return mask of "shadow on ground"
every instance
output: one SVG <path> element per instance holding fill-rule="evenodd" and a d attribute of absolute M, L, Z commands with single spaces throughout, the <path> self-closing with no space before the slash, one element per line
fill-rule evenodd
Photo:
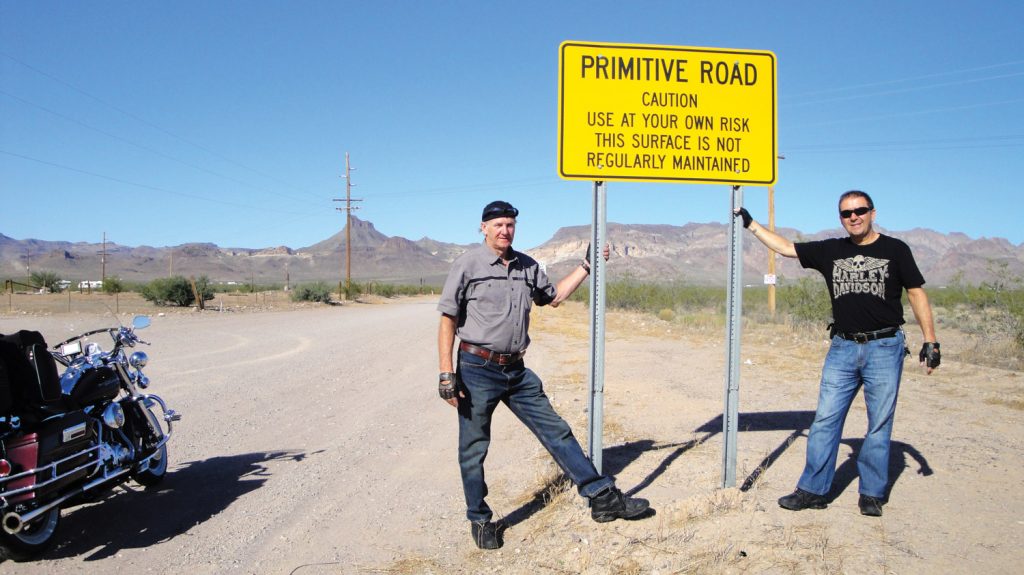
<path fill-rule="evenodd" d="M 174 539 L 221 512 L 242 496 L 263 486 L 270 474 L 266 466 L 269 461 L 302 461 L 306 456 L 304 452 L 276 451 L 219 457 L 186 463 L 169 473 L 161 484 L 148 490 L 142 489 L 132 482 L 111 491 L 98 503 L 64 510 L 55 546 L 42 559 L 55 559 L 81 556 L 84 561 L 93 561 L 113 556 L 124 549 L 143 548 Z"/>

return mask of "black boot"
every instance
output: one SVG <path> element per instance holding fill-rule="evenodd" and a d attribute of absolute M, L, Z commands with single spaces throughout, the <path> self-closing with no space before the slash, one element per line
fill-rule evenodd
<path fill-rule="evenodd" d="M 650 505 L 648 500 L 640 498 L 632 498 L 625 495 L 617 488 L 613 486 L 590 499 L 592 519 L 597 522 L 608 522 L 617 519 L 632 519 L 642 515 L 649 509 Z"/>
<path fill-rule="evenodd" d="M 481 549 L 497 549 L 501 547 L 503 543 L 501 540 L 501 530 L 499 525 L 489 522 L 471 522 L 471 533 L 475 543 Z"/>
<path fill-rule="evenodd" d="M 884 500 L 876 497 L 860 494 L 858 503 L 861 514 L 868 516 L 878 517 L 882 516 L 882 507 L 884 504 Z"/>
<path fill-rule="evenodd" d="M 782 508 L 795 511 L 806 509 L 825 509 L 827 506 L 827 501 L 824 496 L 807 492 L 801 489 L 797 488 L 792 494 L 779 498 L 778 503 Z"/>

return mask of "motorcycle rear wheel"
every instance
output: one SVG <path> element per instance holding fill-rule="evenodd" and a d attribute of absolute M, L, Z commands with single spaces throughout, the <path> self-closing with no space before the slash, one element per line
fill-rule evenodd
<path fill-rule="evenodd" d="M 60 522 L 60 508 L 56 506 L 31 523 L 24 525 L 18 533 L 10 534 L 0 529 L 0 559 L 10 559 L 16 561 L 26 561 L 36 557 L 48 549 L 53 542 L 55 534 Z"/>

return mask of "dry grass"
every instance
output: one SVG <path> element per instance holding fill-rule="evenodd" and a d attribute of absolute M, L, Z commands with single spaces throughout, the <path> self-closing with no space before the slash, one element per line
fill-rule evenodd
<path fill-rule="evenodd" d="M 1001 396 L 997 397 L 989 397 L 984 400 L 986 404 L 997 405 L 1020 411 L 1024 411 L 1024 399 L 1017 397 L 1004 397 Z"/>

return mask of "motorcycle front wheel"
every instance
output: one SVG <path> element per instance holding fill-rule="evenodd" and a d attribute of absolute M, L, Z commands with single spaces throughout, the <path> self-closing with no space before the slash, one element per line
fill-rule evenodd
<path fill-rule="evenodd" d="M 132 473 L 132 478 L 137 482 L 145 487 L 151 487 L 161 483 L 167 473 L 168 463 L 168 454 L 167 445 L 163 444 L 150 460 L 147 468 L 138 470 Z M 160 424 L 159 419 L 150 407 L 143 408 L 143 413 L 147 419 L 150 437 L 158 440 L 164 437 L 163 428 Z"/>
<path fill-rule="evenodd" d="M 24 525 L 18 533 L 10 534 L 0 528 L 0 558 L 21 561 L 29 560 L 44 552 L 52 543 L 60 521 L 60 507 L 55 507 L 34 521 Z"/>
<path fill-rule="evenodd" d="M 168 451 L 165 443 L 158 451 L 149 462 L 149 466 L 145 469 L 133 473 L 132 478 L 138 483 L 146 487 L 151 487 L 160 483 L 166 475 L 168 464 Z"/>

